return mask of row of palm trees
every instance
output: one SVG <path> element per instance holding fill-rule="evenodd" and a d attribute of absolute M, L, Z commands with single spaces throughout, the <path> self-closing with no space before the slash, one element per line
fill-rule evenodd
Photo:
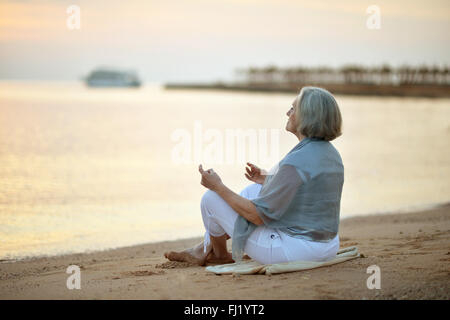
<path fill-rule="evenodd" d="M 400 85 L 450 85 L 450 76 L 449 67 L 429 66 L 425 65 L 417 66 L 412 66 L 406 65 L 398 67 L 392 67 L 386 64 L 380 66 L 368 67 L 357 65 L 345 65 L 339 68 L 323 67 L 297 67 L 281 68 L 274 65 L 270 65 L 266 67 L 253 67 L 237 69 L 236 73 L 240 80 L 250 84 L 290 84 L 294 83 L 325 84 L 367 84 Z"/>

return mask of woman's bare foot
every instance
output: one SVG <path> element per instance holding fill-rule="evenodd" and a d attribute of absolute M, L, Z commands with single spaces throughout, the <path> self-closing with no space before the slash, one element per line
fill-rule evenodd
<path fill-rule="evenodd" d="M 226 264 L 235 262 L 232 258 L 232 254 L 226 251 L 225 254 L 226 247 L 223 251 L 224 255 L 217 256 L 214 252 L 211 242 L 204 253 L 204 243 L 202 242 L 191 248 L 178 252 L 175 251 L 167 252 L 164 255 L 168 260 L 173 261 L 186 262 L 202 266 L 206 264 Z M 227 234 L 227 239 L 231 238 Z"/>
<path fill-rule="evenodd" d="M 192 248 L 187 249 L 179 252 L 173 251 L 164 253 L 164 255 L 168 260 L 173 261 L 186 262 L 194 264 L 201 266 L 205 265 L 208 254 L 212 251 L 212 247 L 207 248 L 207 252 L 205 254 L 203 247 L 203 242 Z"/>
<path fill-rule="evenodd" d="M 219 257 L 214 254 L 214 251 L 211 251 L 206 258 L 206 260 L 205 262 L 209 264 L 225 264 L 232 263 L 236 262 L 232 259 L 232 255 L 229 253 L 225 254 L 227 255 L 221 256 Z"/>
<path fill-rule="evenodd" d="M 194 253 L 187 251 L 192 249 L 190 249 L 179 252 L 172 251 L 170 252 L 166 252 L 164 255 L 168 260 L 173 261 L 186 262 L 199 265 L 201 266 L 205 264 L 205 259 L 198 257 L 197 257 L 192 254 Z"/>

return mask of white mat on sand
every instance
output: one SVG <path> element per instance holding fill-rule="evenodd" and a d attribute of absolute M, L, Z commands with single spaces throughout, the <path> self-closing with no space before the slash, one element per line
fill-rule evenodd
<path fill-rule="evenodd" d="M 217 274 L 267 274 L 265 275 L 275 274 L 298 271 L 316 268 L 335 264 L 360 257 L 360 255 L 356 246 L 352 246 L 340 249 L 336 255 L 336 257 L 330 260 L 321 262 L 309 261 L 299 261 L 275 264 L 261 264 L 253 260 L 243 261 L 236 263 L 205 267 L 207 271 Z"/>

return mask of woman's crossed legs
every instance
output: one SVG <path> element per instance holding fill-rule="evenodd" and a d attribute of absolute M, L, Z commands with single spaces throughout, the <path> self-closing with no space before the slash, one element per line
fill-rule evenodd
<path fill-rule="evenodd" d="M 201 210 L 203 221 L 206 231 L 204 241 L 189 249 L 179 252 L 168 252 L 164 254 L 166 258 L 173 261 L 183 261 L 203 265 L 208 262 L 213 263 L 229 263 L 233 262 L 231 255 L 227 249 L 226 240 L 232 236 L 235 222 L 238 215 L 215 191 L 207 190 L 203 196 L 201 202 Z M 242 190 L 240 195 L 248 199 L 252 199 L 257 197 L 261 188 L 261 184 L 251 184 Z"/>
<path fill-rule="evenodd" d="M 180 252 L 171 252 L 164 254 L 169 260 L 186 261 L 202 265 L 208 262 L 215 263 L 229 263 L 233 261 L 227 249 L 226 240 L 233 236 L 234 224 L 239 215 L 216 193 L 209 190 L 202 196 L 201 207 L 202 217 L 206 231 L 204 240 L 194 247 Z M 292 237 L 263 225 L 256 228 L 247 240 L 244 250 L 252 259 L 264 264 L 280 263 L 292 261 L 325 261 L 334 257 L 339 248 L 339 239 L 338 235 L 328 243 L 314 242 Z M 240 195 L 248 199 L 257 198 L 262 186 L 258 184 L 251 184 L 241 191 Z"/>

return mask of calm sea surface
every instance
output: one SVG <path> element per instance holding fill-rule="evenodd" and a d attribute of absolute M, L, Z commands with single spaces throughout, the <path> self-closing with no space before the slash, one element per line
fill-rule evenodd
<path fill-rule="evenodd" d="M 138 89 L 89 89 L 78 83 L 0 82 L 0 259 L 9 259 L 97 250 L 164 240 L 171 240 L 202 235 L 204 231 L 198 203 L 206 189 L 200 185 L 200 177 L 197 168 L 200 162 L 207 168 L 213 167 L 229 187 L 238 192 L 249 183 L 244 176 L 245 160 L 269 169 L 299 141 L 284 129 L 287 119 L 286 113 L 295 97 L 291 94 L 237 93 L 216 91 L 174 90 L 167 91 L 154 84 Z M 340 217 L 412 209 L 450 201 L 450 99 L 359 97 L 337 96 L 344 122 L 343 135 L 332 142 L 342 156 L 345 168 L 345 179 Z M 244 147 L 231 137 L 243 132 L 250 134 Z"/>

